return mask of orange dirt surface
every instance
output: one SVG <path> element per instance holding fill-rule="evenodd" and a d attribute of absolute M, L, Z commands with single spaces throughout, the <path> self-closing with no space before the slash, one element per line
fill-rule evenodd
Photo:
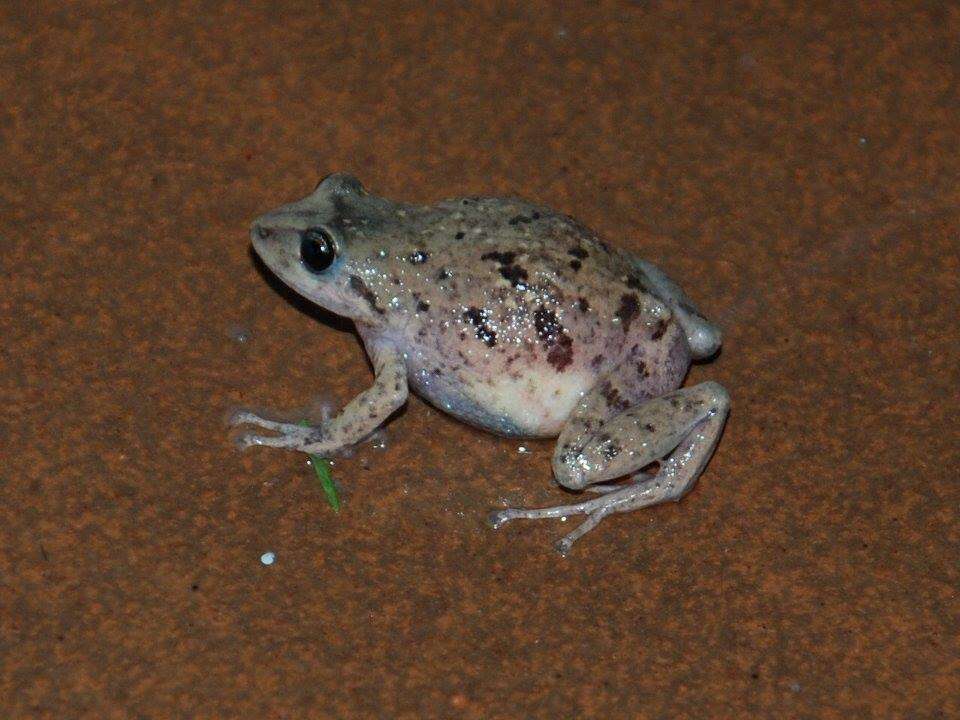
<path fill-rule="evenodd" d="M 0 718 L 960 718 L 960 360 L 957 319 L 960 302 L 960 10 L 949 2 L 709 3 L 655 1 L 630 3 L 106 2 L 0 3 Z M 419 203 L 462 194 L 516 194 L 559 208 L 669 271 L 725 333 L 720 357 L 693 367 L 687 384 L 716 379 L 734 403 L 725 434 L 699 485 L 680 503 L 608 518 L 561 559 L 551 546 L 574 522 L 517 522 L 494 532 L 483 524 L 490 508 L 570 501 L 550 480 L 551 442 L 509 442 L 466 427 L 415 398 L 386 428 L 386 447 L 365 446 L 333 467 L 344 508 L 334 514 L 302 454 L 233 448 L 223 418 L 235 407 L 297 408 L 322 400 L 341 406 L 371 382 L 370 369 L 350 324 L 314 311 L 262 277 L 249 255 L 248 226 L 258 214 L 308 193 L 320 177 L 336 169 L 353 172 L 378 194 Z"/>

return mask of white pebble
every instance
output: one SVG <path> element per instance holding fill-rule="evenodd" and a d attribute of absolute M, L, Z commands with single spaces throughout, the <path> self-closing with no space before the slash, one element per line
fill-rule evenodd
<path fill-rule="evenodd" d="M 271 552 L 266 552 L 261 555 L 260 558 L 261 563 L 265 565 L 271 565 L 275 562 L 276 556 L 274 552 L 270 551 Z"/>

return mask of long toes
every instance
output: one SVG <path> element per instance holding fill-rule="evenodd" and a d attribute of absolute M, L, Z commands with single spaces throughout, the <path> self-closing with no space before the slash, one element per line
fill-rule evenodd
<path fill-rule="evenodd" d="M 487 515 L 487 522 L 494 531 L 514 518 L 509 508 L 505 510 L 493 511 Z"/>
<path fill-rule="evenodd" d="M 233 413 L 228 417 L 227 422 L 230 426 L 234 426 L 251 423 L 255 423 L 255 419 L 259 419 L 257 416 L 250 412 L 241 410 Z"/>
<path fill-rule="evenodd" d="M 565 537 L 555 542 L 554 547 L 560 555 L 565 557 L 570 551 L 575 540 Z"/>
<path fill-rule="evenodd" d="M 284 423 L 280 423 L 262 417 L 250 411 L 241 410 L 235 413 L 229 418 L 228 423 L 233 426 L 248 424 L 255 425 L 269 429 L 278 429 L 278 426 L 284 425 Z"/>
<path fill-rule="evenodd" d="M 234 443 L 239 449 L 244 450 L 253 446 L 263 444 L 259 441 L 265 438 L 251 433 L 247 433 L 238 436 L 234 439 Z"/>
<path fill-rule="evenodd" d="M 270 436 L 260 435 L 251 433 L 242 435 L 237 439 L 237 443 L 241 448 L 245 448 L 253 446 L 259 446 L 279 448 L 295 448 L 304 444 L 304 439 L 303 435 L 298 433 L 292 434 L 283 434 Z"/>

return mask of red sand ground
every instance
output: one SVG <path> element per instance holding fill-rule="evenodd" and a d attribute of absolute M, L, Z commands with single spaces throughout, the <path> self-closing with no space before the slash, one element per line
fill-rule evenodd
<path fill-rule="evenodd" d="M 957 327 L 960 217 L 960 11 L 949 3 L 650 3 L 400 5 L 364 3 L 18 3 L 0 4 L 0 542 L 0 716 L 7 718 L 522 718 L 960 718 Z M 291 408 L 321 397 L 343 404 L 371 381 L 356 337 L 291 305 L 258 275 L 248 253 L 247 226 L 256 214 L 309 191 L 319 175 L 350 169 L 378 193 L 415 202 L 468 193 L 518 193 L 573 213 L 611 239 L 665 266 L 726 331 L 722 356 L 693 370 L 689 382 L 715 379 L 730 389 L 734 408 L 720 449 L 695 491 L 681 503 L 607 520 L 562 560 L 550 548 L 569 523 L 517 524 L 492 533 L 481 521 L 500 502 L 548 504 L 563 496 L 549 481 L 550 442 L 518 444 L 477 433 L 414 399 L 388 429 L 388 446 L 337 465 L 345 509 L 334 516 L 300 455 L 231 449 L 221 420 L 226 410 L 244 403 Z"/>

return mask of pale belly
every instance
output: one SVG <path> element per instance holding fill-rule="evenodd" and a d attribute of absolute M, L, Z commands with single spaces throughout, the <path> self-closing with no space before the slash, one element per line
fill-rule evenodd
<path fill-rule="evenodd" d="M 410 374 L 411 387 L 422 397 L 438 408 L 472 425 L 497 434 L 513 437 L 556 437 L 578 402 L 592 387 L 596 380 L 594 373 L 572 370 L 563 373 L 547 372 L 531 372 L 514 376 L 503 373 L 488 377 L 475 377 L 470 373 L 457 373 L 455 377 L 448 378 L 434 375 L 427 371 L 414 369 Z"/>

